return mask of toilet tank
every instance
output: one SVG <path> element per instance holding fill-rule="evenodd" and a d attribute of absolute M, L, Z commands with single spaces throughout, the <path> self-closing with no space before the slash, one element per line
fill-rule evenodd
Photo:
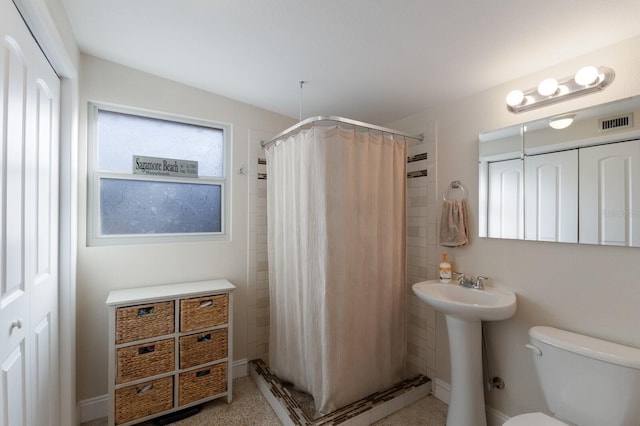
<path fill-rule="evenodd" d="M 558 329 L 539 326 L 529 329 L 530 343 L 528 347 L 533 351 L 535 365 L 546 401 L 553 415 L 561 419 L 580 426 L 640 426 L 640 349 L 630 347 Z"/>

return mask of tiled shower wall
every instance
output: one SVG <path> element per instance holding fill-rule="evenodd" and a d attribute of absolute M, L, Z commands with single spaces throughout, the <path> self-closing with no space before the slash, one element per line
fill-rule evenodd
<path fill-rule="evenodd" d="M 417 299 L 411 290 L 411 284 L 437 277 L 437 266 L 432 262 L 438 258 L 436 235 L 436 218 L 437 202 L 435 178 L 435 140 L 427 135 L 423 143 L 412 143 L 408 146 L 407 181 L 407 328 L 407 368 L 409 374 L 422 373 L 433 379 L 435 374 L 435 311 Z M 249 217 L 248 302 L 248 358 L 268 360 L 269 320 L 269 291 L 268 287 L 266 193 L 266 169 L 265 154 L 259 142 L 269 137 L 267 132 L 252 130 L 249 137 L 251 158 L 248 169 L 250 201 L 248 213 Z"/>
<path fill-rule="evenodd" d="M 433 379 L 435 378 L 435 310 L 418 299 L 411 290 L 412 284 L 437 277 L 437 267 L 432 263 L 437 257 L 436 224 L 436 212 L 437 208 L 435 172 L 435 141 L 426 134 L 424 142 L 411 144 L 408 146 L 407 181 L 407 303 L 408 310 L 407 327 L 407 366 L 410 373 L 421 373 Z"/>
<path fill-rule="evenodd" d="M 261 358 L 268 361 L 269 322 L 269 298 L 268 275 L 267 246 L 267 198 L 265 153 L 259 142 L 268 138 L 275 133 L 251 129 L 249 133 L 249 164 L 247 168 L 249 191 L 249 208 L 248 212 L 249 233 L 247 266 L 248 270 L 247 301 L 247 322 L 248 326 L 247 337 L 247 356 L 249 360 Z"/>

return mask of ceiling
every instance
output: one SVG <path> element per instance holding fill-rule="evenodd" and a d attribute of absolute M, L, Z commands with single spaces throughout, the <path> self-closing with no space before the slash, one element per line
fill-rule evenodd
<path fill-rule="evenodd" d="M 434 106 L 467 96 L 639 34 L 640 0 L 228 0 L 63 0 L 76 39 L 82 52 L 296 118 L 320 115 L 336 115 L 383 125 Z"/>

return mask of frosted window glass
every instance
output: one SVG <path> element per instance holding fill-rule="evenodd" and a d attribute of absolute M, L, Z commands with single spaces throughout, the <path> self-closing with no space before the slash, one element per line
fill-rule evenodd
<path fill-rule="evenodd" d="M 222 129 L 196 125 L 103 110 L 98 109 L 98 169 L 104 171 L 113 171 L 130 173 L 132 169 L 132 156 L 136 155 L 198 161 L 199 176 L 214 177 L 224 177 L 224 135 Z"/>
<path fill-rule="evenodd" d="M 221 184 L 196 184 L 118 179 L 100 178 L 100 212 L 101 230 L 103 235 L 160 234 L 189 233 L 212 233 L 221 232 Z"/>

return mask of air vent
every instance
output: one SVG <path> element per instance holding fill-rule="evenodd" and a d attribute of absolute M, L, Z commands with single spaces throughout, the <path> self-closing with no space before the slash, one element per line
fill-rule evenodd
<path fill-rule="evenodd" d="M 604 132 L 633 127 L 633 113 L 629 113 L 624 115 L 599 120 L 599 131 Z"/>

